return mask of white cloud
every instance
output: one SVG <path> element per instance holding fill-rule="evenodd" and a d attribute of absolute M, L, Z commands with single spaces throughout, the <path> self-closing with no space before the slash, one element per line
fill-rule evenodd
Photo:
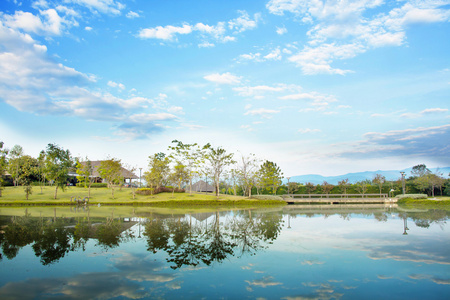
<path fill-rule="evenodd" d="M 142 113 L 140 114 L 135 114 L 130 116 L 129 118 L 132 122 L 141 123 L 146 123 L 156 121 L 160 121 L 171 120 L 176 119 L 176 116 L 172 114 L 166 113 L 150 114 Z"/>
<path fill-rule="evenodd" d="M 108 81 L 107 85 L 114 88 L 118 88 L 120 90 L 124 90 L 125 88 L 125 86 L 121 83 L 117 83 L 112 81 Z"/>
<path fill-rule="evenodd" d="M 261 53 L 251 53 L 247 54 L 243 54 L 239 56 L 240 59 L 245 60 L 262 61 L 261 57 Z"/>
<path fill-rule="evenodd" d="M 265 56 L 264 57 L 265 59 L 270 60 L 281 60 L 282 56 L 281 58 L 281 52 L 279 48 L 276 49 L 272 51 L 272 52 Z"/>
<path fill-rule="evenodd" d="M 25 111 L 40 115 L 47 115 L 74 116 L 89 120 L 112 122 L 116 127 L 119 133 L 129 132 L 133 131 L 134 137 L 143 137 L 149 133 L 163 128 L 159 125 L 150 121 L 174 121 L 176 116 L 166 113 L 157 115 L 145 112 L 151 103 L 155 108 L 156 102 L 150 99 L 142 97 L 134 97 L 126 99 L 115 97 L 111 94 L 100 91 L 89 91 L 89 86 L 94 82 L 92 77 L 56 62 L 48 56 L 45 46 L 39 44 L 28 35 L 6 27 L 0 21 L 0 43 L 2 47 L 0 51 L 0 100 L 20 111 Z M 121 89 L 126 88 L 122 84 L 109 81 L 107 85 Z M 145 124 L 131 122 L 131 118 L 135 121 L 145 121 Z M 158 107 L 162 111 L 165 107 Z M 136 115 L 135 110 L 141 113 Z M 157 100 L 162 101 L 160 96 Z"/>
<path fill-rule="evenodd" d="M 264 118 L 271 118 L 273 114 L 281 113 L 279 112 L 281 111 L 271 109 L 259 108 L 261 109 L 256 109 L 247 111 L 244 115 L 259 116 L 260 116 Z"/>
<path fill-rule="evenodd" d="M 271 0 L 265 5 L 271 14 L 282 15 L 286 12 L 296 15 L 297 19 L 311 27 L 308 32 L 309 46 L 305 46 L 303 50 L 288 59 L 298 65 L 306 75 L 323 74 L 336 74 L 343 75 L 351 71 L 336 68 L 331 65 L 336 61 L 352 58 L 373 48 L 392 46 L 400 46 L 404 44 L 406 39 L 406 28 L 409 24 L 443 22 L 450 20 L 450 11 L 443 6 L 449 2 L 436 0 L 408 1 L 397 1 L 400 7 L 391 8 L 382 0 L 352 0 L 334 1 L 282 0 Z M 385 12 L 374 14 L 370 13 L 373 8 L 387 8 Z"/>
<path fill-rule="evenodd" d="M 246 86 L 233 88 L 233 91 L 238 92 L 239 95 L 243 97 L 253 97 L 258 99 L 262 98 L 268 93 L 278 93 L 301 88 L 299 86 L 293 85 L 280 84 L 276 86 L 258 85 L 260 86 Z"/>
<path fill-rule="evenodd" d="M 440 108 L 429 108 L 431 109 L 426 109 L 420 112 L 422 114 L 428 114 L 441 113 L 445 113 L 449 111 L 449 110 L 445 108 L 446 109 Z"/>
<path fill-rule="evenodd" d="M 319 129 L 301 128 L 303 129 L 299 129 L 298 132 L 302 134 L 313 133 L 317 133 L 322 131 Z"/>
<path fill-rule="evenodd" d="M 107 13 L 117 15 L 121 14 L 121 10 L 125 9 L 125 5 L 117 1 L 113 0 L 66 0 L 66 2 L 69 2 L 77 4 L 81 6 L 83 6 L 95 12 Z"/>
<path fill-rule="evenodd" d="M 183 108 L 178 106 L 173 106 L 168 108 L 168 112 L 175 114 L 184 114 Z"/>
<path fill-rule="evenodd" d="M 335 74 L 344 75 L 352 71 L 349 70 L 344 70 L 332 68 L 330 64 L 336 59 L 346 59 L 355 57 L 358 54 L 364 52 L 364 47 L 359 44 L 348 44 L 344 45 L 328 44 L 324 44 L 314 48 L 307 46 L 299 53 L 290 57 L 289 60 L 295 63 L 302 68 L 303 73 L 308 75 L 319 74 Z"/>
<path fill-rule="evenodd" d="M 215 45 L 215 44 L 207 42 L 204 42 L 198 45 L 199 48 L 207 48 L 214 47 Z"/>
<path fill-rule="evenodd" d="M 277 29 L 276 28 L 276 32 L 278 35 L 282 35 L 286 33 L 287 33 L 287 29 L 284 27 L 276 27 Z"/>
<path fill-rule="evenodd" d="M 137 13 L 132 11 L 129 11 L 126 15 L 126 17 L 131 19 L 138 18 L 141 16 Z"/>
<path fill-rule="evenodd" d="M 231 20 L 228 23 L 228 27 L 233 30 L 237 32 L 242 32 L 248 30 L 254 29 L 258 26 L 258 22 L 261 18 L 261 16 L 259 13 L 255 14 L 254 15 L 253 19 L 250 19 L 250 17 L 246 11 L 237 11 L 241 14 L 238 18 Z"/>
<path fill-rule="evenodd" d="M 85 29 L 87 31 L 91 31 L 93 28 L 89 26 L 86 26 Z"/>
<path fill-rule="evenodd" d="M 220 84 L 239 84 L 241 79 L 240 77 L 230 74 L 232 73 L 227 72 L 222 74 L 216 73 L 204 76 L 204 79 L 213 82 Z"/>
<path fill-rule="evenodd" d="M 58 12 L 54 9 L 48 9 L 40 12 L 41 17 L 32 14 L 32 13 L 20 11 L 15 11 L 15 15 L 11 15 L 5 14 L 1 15 L 3 21 L 6 26 L 16 29 L 20 29 L 26 32 L 41 35 L 61 35 L 66 28 L 73 26 L 77 26 L 79 24 L 76 21 L 67 19 L 59 16 Z"/>
<path fill-rule="evenodd" d="M 140 30 L 138 36 L 143 39 L 148 39 L 152 38 L 166 40 L 173 40 L 176 34 L 189 34 L 192 32 L 192 28 L 189 24 L 185 24 L 181 27 L 173 26 L 165 26 L 167 27 L 158 26 L 155 28 L 147 28 Z"/>
<path fill-rule="evenodd" d="M 199 47 L 209 47 L 214 44 L 205 39 L 211 38 L 218 42 L 224 43 L 231 42 L 236 40 L 236 35 L 245 31 L 256 28 L 261 14 L 255 14 L 252 20 L 246 11 L 239 11 L 240 16 L 227 22 L 218 22 L 217 25 L 210 25 L 202 23 L 197 23 L 193 25 L 186 23 L 181 27 L 168 25 L 169 26 L 159 26 L 152 28 L 145 28 L 140 30 L 137 36 L 143 39 L 147 39 L 152 38 L 165 40 L 176 41 L 175 35 L 179 34 L 190 34 L 197 31 L 203 40 Z M 231 35 L 227 33 L 227 28 L 233 31 Z"/>

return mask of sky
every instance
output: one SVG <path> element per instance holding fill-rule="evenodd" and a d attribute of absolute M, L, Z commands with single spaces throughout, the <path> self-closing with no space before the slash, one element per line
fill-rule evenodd
<path fill-rule="evenodd" d="M 58 144 L 75 156 L 98 160 L 110 157 L 119 158 L 126 165 L 147 169 L 149 155 L 165 151 L 173 140 L 203 145 L 208 143 L 234 153 L 236 158 L 253 153 L 260 159 L 273 161 L 281 167 L 285 177 L 306 174 L 339 175 L 351 172 L 403 169 L 424 163 L 429 167 L 450 167 L 450 0 L 333 0 L 199 1 L 99 0 L 28 1 L 2 0 L 0 4 L 0 139 L 8 149 L 19 143 L 27 154 L 35 156 L 50 143 Z"/>

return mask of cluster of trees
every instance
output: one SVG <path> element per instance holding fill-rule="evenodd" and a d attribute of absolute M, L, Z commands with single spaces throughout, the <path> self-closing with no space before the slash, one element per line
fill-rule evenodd
<path fill-rule="evenodd" d="M 423 164 L 413 166 L 410 177 L 402 179 L 401 175 L 397 181 L 387 181 L 384 175 L 376 174 L 372 180 L 363 180 L 351 184 L 348 179 L 340 180 L 337 185 L 333 185 L 325 181 L 321 184 L 316 185 L 309 182 L 303 183 L 290 182 L 288 185 L 283 186 L 280 193 L 303 194 L 366 194 L 385 193 L 394 196 L 403 193 L 403 188 L 407 194 L 425 193 L 433 197 L 437 194 L 442 195 L 450 195 L 450 180 L 444 178 L 440 170 L 433 173 Z"/>
<path fill-rule="evenodd" d="M 50 182 L 55 188 L 54 197 L 56 200 L 58 189 L 64 190 L 67 184 L 68 176 L 69 172 L 74 164 L 74 160 L 71 155 L 69 150 L 65 150 L 54 144 L 49 144 L 45 150 L 42 150 L 37 158 L 25 155 L 22 146 L 16 145 L 10 150 L 3 148 L 3 142 L 0 142 L 0 174 L 4 174 L 6 170 L 11 176 L 14 186 L 23 186 L 27 200 L 32 191 L 32 182 L 38 182 L 41 187 L 41 191 L 46 182 Z M 4 176 L 0 176 L 0 194 L 4 181 Z"/>
<path fill-rule="evenodd" d="M 149 157 L 149 170 L 144 173 L 144 177 L 149 187 L 154 188 L 170 185 L 176 186 L 180 189 L 185 185 L 189 185 L 189 191 L 192 192 L 192 184 L 195 179 L 205 179 L 206 182 L 211 181 L 214 185 L 216 195 L 218 196 L 220 192 L 230 192 L 222 188 L 227 185 L 236 196 L 239 185 L 242 189 L 242 194 L 251 197 L 254 187 L 259 194 L 262 190 L 269 190 L 275 195 L 282 182 L 283 174 L 277 164 L 267 160 L 263 162 L 257 158 L 254 154 L 246 155 L 241 154 L 236 162 L 234 154 L 227 152 L 224 148 L 220 147 L 214 148 L 209 143 L 203 146 L 196 144 L 185 144 L 175 139 L 168 148 L 169 153 L 167 154 L 160 152 Z"/>
<path fill-rule="evenodd" d="M 176 187 L 180 190 L 185 186 L 192 193 L 192 184 L 197 180 L 202 179 L 213 184 L 217 196 L 221 193 L 249 196 L 256 194 L 345 194 L 390 193 L 394 195 L 402 193 L 404 188 L 406 193 L 427 193 L 432 196 L 436 194 L 450 194 L 450 181 L 444 178 L 442 173 L 438 171 L 433 173 L 423 164 L 414 166 L 410 177 L 388 182 L 384 176 L 377 174 L 373 179 L 350 183 L 347 178 L 334 185 L 330 184 L 325 181 L 320 184 L 290 182 L 282 185 L 283 174 L 279 166 L 275 163 L 267 160 L 263 161 L 259 159 L 253 154 L 245 155 L 241 153 L 236 154 L 228 152 L 222 147 L 213 147 L 209 143 L 203 146 L 196 144 L 186 144 L 175 139 L 165 153 L 161 152 L 149 156 L 148 171 L 143 174 L 144 180 L 152 190 L 165 186 Z M 27 199 L 32 192 L 32 186 L 38 184 L 41 188 L 48 183 L 55 187 L 54 198 L 57 197 L 58 189 L 64 190 L 67 185 L 70 172 L 78 174 L 77 178 L 89 191 L 94 182 L 93 165 L 89 159 L 73 158 L 70 152 L 54 144 L 48 144 L 47 148 L 41 151 L 37 159 L 25 154 L 22 147 L 17 144 L 9 150 L 4 148 L 4 144 L 0 141 L 0 174 L 10 173 L 13 186 L 22 186 Z M 100 177 L 107 182 L 114 199 L 114 187 L 121 186 L 124 181 L 123 172 L 123 165 L 120 159 L 109 158 L 101 162 L 97 169 Z M 5 177 L 0 175 L 0 196 Z M 135 185 L 131 185 L 133 198 L 135 197 Z M 134 172 L 137 168 L 127 167 L 130 172 Z"/>
<path fill-rule="evenodd" d="M 220 147 L 213 148 L 209 143 L 203 146 L 196 144 L 185 144 L 180 141 L 174 140 L 168 148 L 168 154 L 162 152 L 149 156 L 149 162 L 148 171 L 142 175 L 151 189 L 168 186 L 181 188 L 189 184 L 189 191 L 192 192 L 192 185 L 195 180 L 202 178 L 213 183 L 216 195 L 220 192 L 230 192 L 222 189 L 225 184 L 236 195 L 240 187 L 244 190 L 241 194 L 251 196 L 253 188 L 258 193 L 263 192 L 276 194 L 282 183 L 283 174 L 277 164 L 267 160 L 263 162 L 251 154 L 247 156 L 241 154 L 238 162 L 234 160 L 235 155 Z M 48 183 L 55 187 L 54 197 L 56 200 L 58 189 L 65 190 L 69 177 L 69 172 L 76 173 L 78 181 L 88 188 L 90 198 L 90 189 L 94 181 L 92 162 L 87 158 L 73 158 L 70 152 L 54 144 L 48 144 L 47 148 L 41 151 L 37 159 L 25 154 L 22 147 L 18 145 L 9 150 L 4 148 L 1 141 L 0 146 L 0 174 L 4 174 L 6 170 L 11 176 L 14 186 L 23 186 L 27 200 L 32 191 L 32 186 L 38 184 L 42 187 Z M 123 166 L 120 159 L 109 158 L 101 162 L 97 169 L 100 177 L 109 184 L 113 199 L 115 186 L 121 186 L 124 181 L 122 170 Z M 133 197 L 135 197 L 135 185 L 131 185 Z M 3 184 L 4 176 L 0 176 L 0 189 Z M 134 172 L 137 168 L 126 167 L 130 172 Z"/>

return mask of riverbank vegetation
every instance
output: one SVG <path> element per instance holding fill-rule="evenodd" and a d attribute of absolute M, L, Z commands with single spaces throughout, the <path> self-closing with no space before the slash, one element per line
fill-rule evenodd
<path fill-rule="evenodd" d="M 308 182 L 289 182 L 290 176 L 283 182 L 284 175 L 280 167 L 275 162 L 259 160 L 255 154 L 245 155 L 241 153 L 235 155 L 220 147 L 215 148 L 210 145 L 187 144 L 174 140 L 167 149 L 167 153 L 161 152 L 149 156 L 148 169 L 142 173 L 143 168 L 139 168 L 139 177 L 134 174 L 137 168 L 128 166 L 126 170 L 120 159 L 107 157 L 107 160 L 91 162 L 88 158 L 72 157 L 69 150 L 65 150 L 58 145 L 50 144 L 35 158 L 25 154 L 21 146 L 17 145 L 7 150 L 0 141 L 0 203 L 10 201 L 41 201 L 48 196 L 42 196 L 50 187 L 54 190 L 53 199 L 57 202 L 80 196 L 89 198 L 91 203 L 100 198 L 97 193 L 101 193 L 103 201 L 118 203 L 139 203 L 143 196 L 155 196 L 160 193 L 172 192 L 172 199 L 179 192 L 189 194 L 190 200 L 194 200 L 196 192 L 209 192 L 209 198 L 214 193 L 217 201 L 226 196 L 242 196 L 248 199 L 270 199 L 264 196 L 277 197 L 286 194 L 355 194 L 363 195 L 370 194 L 387 194 L 390 198 L 405 194 L 422 194 L 430 197 L 450 195 L 450 179 L 446 179 L 439 171 L 432 173 L 423 163 L 413 167 L 411 176 L 407 178 L 404 174 L 395 181 L 388 181 L 381 174 L 377 174 L 370 180 L 351 182 L 347 179 L 341 180 L 336 185 L 325 181 L 319 184 Z M 5 197 L 1 197 L 4 186 L 15 186 L 15 193 L 5 191 Z M 99 188 L 106 187 L 110 192 L 109 196 Z M 122 193 L 126 185 L 129 189 L 126 195 Z M 177 195 L 177 199 L 185 196 Z M 72 189 L 72 185 L 79 188 Z"/>

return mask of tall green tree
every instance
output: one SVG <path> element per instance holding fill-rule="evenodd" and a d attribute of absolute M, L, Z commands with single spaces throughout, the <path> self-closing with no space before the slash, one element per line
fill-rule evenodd
<path fill-rule="evenodd" d="M 55 144 L 48 144 L 47 148 L 45 152 L 46 159 L 45 161 L 47 176 L 48 179 L 53 181 L 55 185 L 54 199 L 58 198 L 57 197 L 57 192 L 59 187 L 63 192 L 67 185 L 69 171 L 73 168 L 74 162 L 69 150 L 65 150 L 57 145 Z"/>
<path fill-rule="evenodd" d="M 202 150 L 197 143 L 191 144 L 183 144 L 181 141 L 175 140 L 172 141 L 173 146 L 169 146 L 169 148 L 172 152 L 169 157 L 177 162 L 177 165 L 181 164 L 185 166 L 185 169 L 188 175 L 190 195 L 192 192 L 192 181 L 195 176 L 199 174 L 199 170 L 198 169 L 200 164 L 202 160 Z"/>
<path fill-rule="evenodd" d="M 239 163 L 238 169 L 243 185 L 244 195 L 251 197 L 251 193 L 252 189 L 256 182 L 257 178 L 258 171 L 259 165 L 259 161 L 254 154 L 250 154 L 247 156 L 241 155 L 241 159 Z"/>
<path fill-rule="evenodd" d="M 345 195 L 347 190 L 347 189 L 349 186 L 349 179 L 347 178 L 345 179 L 344 179 L 338 182 L 338 185 L 341 190 Z"/>
<path fill-rule="evenodd" d="M 420 164 L 413 167 L 411 172 L 412 176 L 413 176 L 412 181 L 416 188 L 421 191 L 424 192 L 429 188 L 430 188 L 430 179 L 431 171 L 427 168 L 425 164 Z"/>
<path fill-rule="evenodd" d="M 115 185 L 121 184 L 123 180 L 122 171 L 122 167 L 121 160 L 119 159 L 111 158 L 100 162 L 98 169 L 97 169 L 101 177 L 107 181 L 108 185 L 108 186 L 111 190 L 112 197 L 114 200 L 114 195 Z"/>
<path fill-rule="evenodd" d="M 164 153 L 160 152 L 153 155 L 149 157 L 149 171 L 144 173 L 144 177 L 148 184 L 151 188 L 155 187 L 158 188 L 162 186 L 165 182 L 170 172 L 170 159 Z"/>
<path fill-rule="evenodd" d="M 183 188 L 182 187 L 182 184 L 185 183 L 189 182 L 189 171 L 188 171 L 186 166 L 179 162 L 174 166 L 173 172 L 172 172 L 171 176 L 173 179 L 172 181 L 177 184 L 179 189 Z"/>
<path fill-rule="evenodd" d="M 28 200 L 30 194 L 32 194 L 32 188 L 31 183 L 34 178 L 36 178 L 37 173 L 38 163 L 36 159 L 28 155 L 23 155 L 17 159 L 17 163 L 19 167 L 19 171 L 17 176 L 18 184 L 22 185 L 24 189 L 26 196 L 26 200 Z"/>
<path fill-rule="evenodd" d="M 381 195 L 383 186 L 385 184 L 386 180 L 385 176 L 384 176 L 380 174 L 376 174 L 372 181 L 374 184 L 378 186 L 379 190 L 379 194 Z"/>
<path fill-rule="evenodd" d="M 19 173 L 20 163 L 19 161 L 20 157 L 24 155 L 23 150 L 23 148 L 19 145 L 14 145 L 12 149 L 9 152 L 9 156 L 8 171 L 13 179 L 14 186 L 18 186 L 19 184 L 18 179 L 19 181 Z"/>
<path fill-rule="evenodd" d="M 281 171 L 281 168 L 275 163 L 267 160 L 261 165 L 259 173 L 264 187 L 268 188 L 272 188 L 272 191 L 275 196 L 277 191 L 277 190 L 279 186 L 280 186 L 282 182 L 283 174 Z"/>
<path fill-rule="evenodd" d="M 310 182 L 306 182 L 305 185 L 306 191 L 309 195 L 316 190 L 317 187 L 314 184 Z"/>
<path fill-rule="evenodd" d="M 219 197 L 219 192 L 220 178 L 222 174 L 227 166 L 236 163 L 233 159 L 233 153 L 229 153 L 224 149 L 220 147 L 214 148 L 209 144 L 207 144 L 202 148 L 205 150 L 204 157 L 209 164 L 213 172 L 213 176 L 215 187 L 215 192 L 217 197 Z"/>
<path fill-rule="evenodd" d="M 334 187 L 334 185 L 330 184 L 326 181 L 323 181 L 322 186 L 321 184 L 323 192 L 327 195 L 327 199 L 330 192 Z"/>

